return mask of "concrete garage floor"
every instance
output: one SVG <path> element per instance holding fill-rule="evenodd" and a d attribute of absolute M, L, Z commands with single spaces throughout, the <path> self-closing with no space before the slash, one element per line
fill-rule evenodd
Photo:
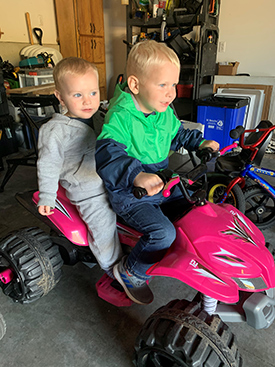
<path fill-rule="evenodd" d="M 99 280 L 103 273 L 98 266 L 91 269 L 80 263 L 72 267 L 64 266 L 61 281 L 48 295 L 33 303 L 24 305 L 14 303 L 11 299 L 0 293 L 0 311 L 3 315 L 7 326 L 6 334 L 0 342 L 0 367 L 128 367 L 132 366 L 133 348 L 137 334 L 145 321 L 156 309 L 173 299 L 182 298 L 192 299 L 196 291 L 178 281 L 165 278 L 156 278 L 150 283 L 156 299 L 148 306 L 135 305 L 125 308 L 117 308 L 98 298 L 94 284 Z M 0 193 L 0 229 L 1 237 L 13 230 L 25 227 L 36 226 L 47 230 L 40 221 L 20 206 L 14 197 L 15 192 L 36 189 L 36 173 L 34 168 L 28 167 L 19 167 L 7 185 L 4 193 Z M 275 322 L 270 328 L 262 330 L 255 330 L 245 324 L 236 324 L 230 323 L 230 328 L 237 338 L 239 348 L 244 360 L 244 367 L 275 367 Z M 275 154 L 265 156 L 262 166 L 274 168 Z M 275 242 L 275 226 L 263 232 L 267 241 Z M 5 172 L 0 172 L 1 181 Z"/>

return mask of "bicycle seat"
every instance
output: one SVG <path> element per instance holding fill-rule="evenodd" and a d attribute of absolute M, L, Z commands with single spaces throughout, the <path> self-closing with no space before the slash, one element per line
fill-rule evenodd
<path fill-rule="evenodd" d="M 219 157 L 216 161 L 215 166 L 216 171 L 227 173 L 232 172 L 239 171 L 243 169 L 248 162 L 248 164 L 252 163 L 256 165 L 256 166 L 260 166 L 267 147 L 269 143 L 272 136 L 272 131 L 268 136 L 258 147 L 258 151 L 253 161 L 251 159 L 253 151 L 249 149 L 243 149 L 239 154 L 235 155 L 228 155 Z M 264 131 L 256 131 L 250 133 L 245 140 L 245 145 L 250 145 L 256 143 L 261 137 Z M 256 127 L 255 129 L 269 128 L 274 125 L 270 121 L 266 120 L 262 120 Z"/>
<path fill-rule="evenodd" d="M 261 144 L 257 146 L 258 150 L 258 151 L 253 161 L 250 161 L 249 158 L 251 155 L 251 151 L 248 149 L 243 149 L 241 153 L 242 155 L 243 153 L 243 159 L 245 159 L 248 163 L 252 163 L 256 165 L 256 166 L 260 166 L 267 147 L 270 141 L 272 136 L 272 132 L 270 132 L 268 136 L 266 138 Z M 256 132 L 251 132 L 248 136 L 245 141 L 245 145 L 248 145 L 256 143 L 262 136 L 264 132 L 265 131 L 257 131 L 259 132 L 254 131 Z M 256 129 L 267 129 L 273 126 L 273 124 L 268 120 L 262 120 L 256 127 Z"/>

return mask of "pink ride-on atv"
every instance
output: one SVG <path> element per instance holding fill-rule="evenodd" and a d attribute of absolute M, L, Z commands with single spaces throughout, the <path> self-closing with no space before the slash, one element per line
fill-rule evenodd
<path fill-rule="evenodd" d="M 137 338 L 135 348 L 135 362 L 137 367 L 147 367 L 160 366 L 164 367 L 181 366 L 242 367 L 243 363 L 237 348 L 234 336 L 224 322 L 245 321 L 251 326 L 257 329 L 269 327 L 275 318 L 275 273 L 274 260 L 265 243 L 264 237 L 257 227 L 235 208 L 228 204 L 214 204 L 205 201 L 205 190 L 201 189 L 190 196 L 186 188 L 206 172 L 206 161 L 211 160 L 211 153 L 207 150 L 201 153 L 201 164 L 184 176 L 172 175 L 170 170 L 161 172 L 167 183 L 163 194 L 168 196 L 172 187 L 177 184 L 190 205 L 183 208 L 180 202 L 173 203 L 173 207 L 162 208 L 174 223 L 177 233 L 176 239 L 162 260 L 147 271 L 152 276 L 166 276 L 178 279 L 197 290 L 198 294 L 191 302 L 187 300 L 175 300 L 160 308 L 148 318 Z M 29 303 L 47 294 L 60 281 L 62 262 L 73 265 L 79 261 L 91 263 L 95 260 L 88 246 L 86 225 L 80 219 L 76 210 L 66 197 L 64 191 L 60 188 L 54 214 L 49 217 L 38 216 L 52 228 L 50 236 L 37 228 L 28 228 L 12 233 L 0 241 L 0 284 L 4 293 L 17 302 Z M 117 282 L 105 275 L 96 284 L 99 297 L 117 306 L 130 306 L 131 302 L 127 297 Z M 134 246 L 140 234 L 118 219 L 118 226 L 121 243 L 129 247 Z M 38 193 L 17 194 L 18 201 L 37 216 Z"/>

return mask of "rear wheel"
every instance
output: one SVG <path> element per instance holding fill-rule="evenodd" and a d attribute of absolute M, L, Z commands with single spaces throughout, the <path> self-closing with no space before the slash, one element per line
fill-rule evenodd
<path fill-rule="evenodd" d="M 270 194 L 268 192 L 257 186 L 253 186 L 247 188 L 244 193 L 245 202 L 246 206 L 245 211 L 245 215 L 260 229 L 265 229 L 271 227 L 275 222 L 275 198 Z"/>
<path fill-rule="evenodd" d="M 209 181 L 208 186 L 207 196 L 207 200 L 214 203 L 220 203 L 222 199 L 228 185 L 231 181 L 231 179 L 226 177 L 221 176 L 223 177 L 216 177 Z M 225 201 L 225 203 L 231 204 L 244 214 L 245 208 L 245 202 L 244 195 L 240 187 L 236 184 L 232 189 L 228 195 L 228 196 Z"/>
<path fill-rule="evenodd" d="M 152 315 L 148 319 L 140 332 L 135 345 L 136 367 L 190 367 L 194 366 L 201 367 L 205 366 L 218 367 L 242 367 L 242 359 L 237 349 L 234 336 L 230 331 L 227 325 L 217 316 L 210 316 L 206 312 L 201 310 L 198 303 L 184 300 L 174 300 L 158 310 Z"/>
<path fill-rule="evenodd" d="M 57 246 L 52 244 L 52 242 L 47 234 L 38 228 L 28 228 L 10 234 L 0 242 L 0 273 L 8 269 L 12 271 L 12 279 L 6 283 L 0 281 L 0 285 L 5 295 L 9 296 L 16 302 L 25 303 L 29 303 L 38 299 L 47 294 L 57 283 L 61 277 L 61 269 L 63 262 Z"/>

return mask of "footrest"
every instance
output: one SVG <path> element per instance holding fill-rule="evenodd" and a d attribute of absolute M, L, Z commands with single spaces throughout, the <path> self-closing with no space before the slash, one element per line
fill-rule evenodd
<path fill-rule="evenodd" d="M 128 307 L 132 305 L 134 303 L 127 296 L 120 284 L 115 280 L 111 279 L 107 274 L 104 274 L 96 284 L 96 288 L 97 290 L 98 296 L 109 303 L 110 303 L 118 307 Z"/>

